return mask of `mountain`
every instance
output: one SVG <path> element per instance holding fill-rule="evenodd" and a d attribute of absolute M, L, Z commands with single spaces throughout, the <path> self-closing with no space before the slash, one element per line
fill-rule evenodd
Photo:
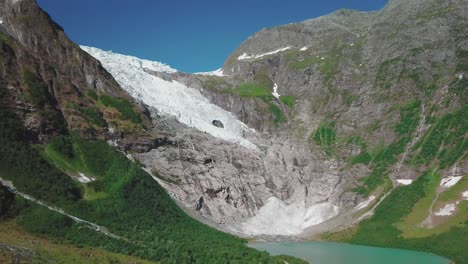
<path fill-rule="evenodd" d="M 222 69 L 209 73 L 187 74 L 160 63 L 73 44 L 58 26 L 31 0 L 2 0 L 0 12 L 2 93 L 2 153 L 0 177 L 18 189 L 16 203 L 5 186 L 1 212 L 27 231 L 66 239 L 74 245 L 100 246 L 108 250 L 164 262 L 219 262 L 223 259 L 264 262 L 280 261 L 289 257 L 274 258 L 243 247 L 243 240 L 215 231 L 189 218 L 175 205 L 174 200 L 189 215 L 216 228 L 244 237 L 272 239 L 323 239 L 378 246 L 406 248 L 437 253 L 460 263 L 466 262 L 468 168 L 467 155 L 468 115 L 467 96 L 468 88 L 467 1 L 390 0 L 382 10 L 375 12 L 339 10 L 327 16 L 259 31 L 245 41 L 226 60 Z M 65 212 L 88 222 L 72 222 L 63 214 L 59 215 L 34 205 L 35 198 Z M 84 226 L 98 230 L 77 234 Z M 48 228 L 53 223 L 57 230 Z"/>
<path fill-rule="evenodd" d="M 118 143 L 122 151 L 143 151 L 147 148 L 160 144 L 152 127 L 146 107 L 131 97 L 97 61 L 68 39 L 63 30 L 32 0 L 1 0 L 0 5 L 0 219 L 2 233 L 0 240 L 0 263 L 88 263 L 92 262 L 107 263 L 123 262 L 128 263 L 218 263 L 222 262 L 241 263 L 303 263 L 303 261 L 287 256 L 273 257 L 245 246 L 245 240 L 218 231 L 200 223 L 186 215 L 152 177 L 141 168 L 141 164 L 127 157 L 113 147 Z"/>
<path fill-rule="evenodd" d="M 217 223 L 219 228 L 243 235 L 268 238 L 280 236 L 307 238 L 318 237 L 372 245 L 400 247 L 431 251 L 460 260 L 464 254 L 461 250 L 466 242 L 465 211 L 466 202 L 467 100 L 466 1 L 391 1 L 379 12 L 364 12 L 341 10 L 319 18 L 262 30 L 253 35 L 228 57 L 222 69 L 210 73 L 188 74 L 171 70 L 154 71 L 140 63 L 127 71 L 119 70 L 132 58 L 88 47 L 81 47 L 102 62 L 123 88 L 146 105 L 152 114 L 153 123 L 163 137 L 164 144 L 147 152 L 133 154 L 173 196 L 188 208 L 195 208 L 200 197 L 204 197 L 201 215 Z M 440 245 L 449 241 L 459 242 L 451 248 Z M 220 121 L 224 127 L 214 126 L 215 121 Z M 227 116 L 223 109 L 238 118 Z M 162 94 L 165 90 L 178 95 Z M 239 131 L 234 139 L 232 131 Z"/>

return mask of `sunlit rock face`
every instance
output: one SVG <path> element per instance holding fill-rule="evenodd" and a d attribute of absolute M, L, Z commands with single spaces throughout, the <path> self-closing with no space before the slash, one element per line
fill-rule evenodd
<path fill-rule="evenodd" d="M 99 60 L 123 88 L 133 96 L 149 106 L 153 114 L 154 123 L 160 134 L 167 138 L 165 143 L 147 152 L 133 154 L 174 197 L 190 208 L 195 208 L 201 196 L 205 198 L 202 208 L 198 208 L 201 213 L 228 229 L 250 235 L 297 235 L 306 227 L 320 223 L 338 214 L 339 206 L 343 204 L 339 198 L 346 181 L 342 181 L 343 176 L 339 169 L 343 165 L 336 161 L 321 161 L 321 157 L 299 142 L 294 141 L 287 135 L 272 136 L 257 132 L 242 122 L 234 115 L 209 101 L 198 89 L 192 88 L 180 82 L 162 78 L 160 73 L 175 73 L 173 69 L 165 65 L 88 47 L 81 47 L 86 51 Z M 292 225 L 288 228 L 279 228 L 283 225 Z"/>
<path fill-rule="evenodd" d="M 312 227 L 325 226 L 342 218 L 342 225 L 351 216 L 373 207 L 388 186 L 376 186 L 365 198 L 354 191 L 363 184 L 362 178 L 371 175 L 372 161 L 352 163 L 359 154 L 377 154 L 400 137 L 394 126 L 400 122 L 402 106 L 418 100 L 427 106 L 419 109 L 419 121 L 434 114 L 431 106 L 447 102 L 435 115 L 452 112 L 465 104 L 462 97 L 454 96 L 447 84 L 460 82 L 467 76 L 457 68 L 460 35 L 467 34 L 466 25 L 447 31 L 464 18 L 463 9 L 455 7 L 459 0 L 448 3 L 431 0 L 398 1 L 393 0 L 382 11 L 370 12 L 340 10 L 319 18 L 262 30 L 251 36 L 230 55 L 221 69 L 212 72 L 189 74 L 177 71 L 163 64 L 87 47 L 82 48 L 101 61 L 103 66 L 127 92 L 147 106 L 152 116 L 153 130 L 147 132 L 156 138 L 150 145 L 132 154 L 172 196 L 185 206 L 198 212 L 227 229 L 254 236 L 269 235 L 294 236 Z M 429 130 L 431 124 L 422 122 L 417 131 L 409 135 L 408 146 L 402 146 L 405 152 L 396 155 L 380 177 L 387 178 L 396 185 L 411 185 L 421 173 L 421 168 L 412 167 L 407 160 L 415 154 L 409 145 Z M 438 17 L 420 16 L 441 5 L 449 12 Z M 254 93 L 246 94 L 238 89 L 247 84 L 258 89 Z M 323 126 L 332 131 L 327 137 L 316 132 Z M 468 169 L 467 163 L 459 162 L 458 166 L 463 175 Z M 442 178 L 450 177 L 447 171 L 441 171 Z M 445 185 L 453 184 L 457 179 L 452 177 Z"/>

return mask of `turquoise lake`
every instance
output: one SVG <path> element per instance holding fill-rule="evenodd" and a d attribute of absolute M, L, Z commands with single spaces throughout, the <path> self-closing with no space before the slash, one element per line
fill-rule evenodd
<path fill-rule="evenodd" d="M 433 254 L 415 251 L 396 249 L 373 247 L 354 245 L 341 243 L 323 242 L 310 242 L 254 242 L 247 244 L 251 247 L 262 251 L 266 251 L 273 255 L 278 255 L 285 254 L 303 259 L 313 264 L 447 264 L 451 262 L 447 259 Z"/>

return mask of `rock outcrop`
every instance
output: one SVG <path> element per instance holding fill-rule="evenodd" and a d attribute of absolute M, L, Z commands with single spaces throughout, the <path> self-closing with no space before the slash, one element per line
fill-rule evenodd
<path fill-rule="evenodd" d="M 374 165 L 368 162 L 352 162 L 353 158 L 380 150 L 401 138 L 395 127 L 401 120 L 401 109 L 412 102 L 424 102 L 415 118 L 423 121 L 425 116 L 438 115 L 458 109 L 466 103 L 448 88 L 448 84 L 456 82 L 460 72 L 461 55 L 466 47 L 466 1 L 456 0 L 442 3 L 435 1 L 392 1 L 381 11 L 368 13 L 349 10 L 340 10 L 328 16 L 260 31 L 244 42 L 226 61 L 223 68 L 213 73 L 189 74 L 178 72 L 155 72 L 144 68 L 138 69 L 166 82 L 196 89 L 212 103 L 235 115 L 239 121 L 255 130 L 246 134 L 238 133 L 257 148 L 242 146 L 209 130 L 198 131 L 195 123 L 184 121 L 186 112 L 169 118 L 156 100 L 150 101 L 127 78 L 118 78 L 119 83 L 149 105 L 155 128 L 172 143 L 154 148 L 146 152 L 133 154 L 177 200 L 181 201 L 189 208 L 197 208 L 207 217 L 233 230 L 246 234 L 293 235 L 337 215 L 351 214 L 368 199 L 356 193 L 356 189 L 364 183 L 359 179 L 369 176 Z M 423 125 L 415 131 L 408 131 L 408 136 L 413 137 L 381 173 L 381 177 L 388 177 L 397 183 L 396 178 L 415 178 L 425 168 L 407 165 L 407 157 L 411 155 L 412 147 L 431 124 Z M 126 75 L 112 70 L 112 55 L 108 53 L 104 65 L 112 74 Z M 385 180 L 379 188 L 363 185 L 377 195 L 381 194 Z M 200 118 L 209 124 L 218 116 L 208 114 Z M 441 101 L 450 102 L 436 112 L 429 110 L 440 106 Z M 203 207 L 199 207 L 199 197 L 204 197 Z M 293 226 L 287 230 L 277 226 Z M 232 120 L 223 124 L 230 127 Z"/>

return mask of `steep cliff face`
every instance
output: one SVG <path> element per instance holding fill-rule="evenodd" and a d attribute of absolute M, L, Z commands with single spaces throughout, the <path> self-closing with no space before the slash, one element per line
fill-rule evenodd
<path fill-rule="evenodd" d="M 144 125 L 148 120 L 144 114 L 140 116 L 137 112 L 144 112 L 144 108 L 136 105 L 132 98 L 120 88 L 111 75 L 103 68 L 99 62 L 80 49 L 77 45 L 68 39 L 61 27 L 51 20 L 49 16 L 38 7 L 34 0 L 6 1 L 0 1 L 0 50 L 1 54 L 0 67 L 1 85 L 7 86 L 10 91 L 10 98 L 3 98 L 2 103 L 16 109 L 18 113 L 33 133 L 37 140 L 41 141 L 51 135 L 63 132 L 68 128 L 79 133 L 84 136 L 93 138 L 98 137 L 103 139 L 112 137 L 109 129 L 115 132 L 114 137 L 120 137 L 120 132 L 129 131 L 142 135 Z M 120 98 L 127 103 L 128 112 L 135 110 L 133 121 L 114 106 L 109 98 Z"/>
<path fill-rule="evenodd" d="M 462 136 L 442 144 L 433 154 L 436 158 L 427 162 L 416 161 L 422 155 L 421 142 L 427 137 L 438 118 L 466 107 L 466 54 L 467 41 L 466 1 L 390 1 L 382 11 L 368 13 L 348 10 L 340 10 L 327 16 L 260 31 L 245 41 L 226 61 L 223 69 L 210 73 L 192 74 L 170 71 L 153 70 L 143 65 L 127 72 L 114 68 L 118 55 L 89 48 L 84 48 L 102 62 L 123 88 L 149 106 L 153 114 L 153 123 L 161 135 L 161 144 L 147 152 L 133 154 L 175 198 L 194 209 L 203 196 L 202 214 L 229 229 L 245 234 L 296 235 L 314 227 L 321 231 L 363 219 L 360 215 L 378 202 L 392 187 L 411 182 L 430 166 L 436 166 L 442 175 L 451 175 L 454 168 L 459 174 L 466 175 L 466 128 L 458 127 Z M 238 117 L 222 118 L 221 109 L 196 116 L 191 114 L 192 110 L 171 112 L 163 102 L 150 98 L 149 91 L 172 89 L 174 85 L 183 91 L 192 91 L 179 96 L 192 99 L 183 101 L 181 109 L 194 109 L 193 104 L 213 109 L 217 106 Z M 226 137 L 234 127 L 244 127 L 239 136 L 249 142 L 250 148 Z M 128 75 L 144 74 L 155 81 L 142 88 Z M 460 143 L 464 146 L 444 163 L 442 153 Z M 220 118 L 225 129 L 210 124 Z M 201 95 L 209 100 L 194 100 Z M 328 224 L 323 222 L 338 215 Z M 206 124 L 202 129 L 196 122 Z"/>

